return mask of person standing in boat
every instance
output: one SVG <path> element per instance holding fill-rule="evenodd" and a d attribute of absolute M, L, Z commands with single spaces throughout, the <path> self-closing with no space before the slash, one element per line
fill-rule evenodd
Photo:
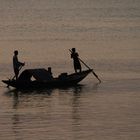
<path fill-rule="evenodd" d="M 74 69 L 77 74 L 77 70 L 79 70 L 80 73 L 81 71 L 81 66 L 78 56 L 79 58 L 79 54 L 77 53 L 75 48 L 72 48 L 71 58 L 73 59 Z"/>
<path fill-rule="evenodd" d="M 13 62 L 13 66 L 16 79 L 17 80 L 20 68 L 20 67 L 25 65 L 26 64 L 19 61 L 18 60 L 18 51 L 16 50 L 14 51 Z"/>

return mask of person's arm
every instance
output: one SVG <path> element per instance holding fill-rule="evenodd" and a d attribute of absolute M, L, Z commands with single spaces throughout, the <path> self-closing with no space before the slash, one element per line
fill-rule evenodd
<path fill-rule="evenodd" d="M 20 66 L 24 66 L 25 65 L 25 61 L 24 63 L 20 62 L 18 62 Z"/>

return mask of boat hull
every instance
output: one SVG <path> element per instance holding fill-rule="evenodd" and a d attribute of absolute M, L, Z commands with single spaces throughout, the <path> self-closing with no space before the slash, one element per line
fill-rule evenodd
<path fill-rule="evenodd" d="M 92 72 L 91 68 L 90 70 L 83 71 L 79 73 L 74 73 L 66 76 L 54 78 L 52 80 L 46 81 L 36 81 L 38 80 L 32 81 L 27 81 L 11 80 L 2 80 L 2 82 L 6 84 L 8 86 L 10 86 L 18 89 L 22 89 L 37 88 L 50 88 L 61 87 L 72 86 L 77 84 L 81 81 L 91 72 Z"/>

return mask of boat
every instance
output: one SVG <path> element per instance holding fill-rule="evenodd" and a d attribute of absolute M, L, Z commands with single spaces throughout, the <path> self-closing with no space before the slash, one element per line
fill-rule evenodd
<path fill-rule="evenodd" d="M 3 80 L 1 81 L 6 84 L 8 88 L 10 86 L 15 88 L 18 89 L 22 89 L 39 88 L 52 88 L 61 87 L 72 86 L 76 85 L 81 81 L 90 73 L 94 70 L 90 69 L 86 70 L 76 73 L 69 74 L 67 73 L 62 73 L 57 77 L 53 77 L 47 70 L 43 68 L 38 68 L 40 69 L 27 69 L 22 72 L 19 76 L 17 80 L 13 79 Z"/>

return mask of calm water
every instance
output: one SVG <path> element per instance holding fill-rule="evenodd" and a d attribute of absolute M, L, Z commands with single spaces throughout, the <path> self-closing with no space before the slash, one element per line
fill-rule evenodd
<path fill-rule="evenodd" d="M 65 72 L 71 73 L 73 70 L 72 62 L 68 49 L 75 47 L 78 51 L 82 60 L 95 70 L 95 71 L 102 80 L 100 85 L 96 78 L 91 74 L 81 82 L 79 86 L 63 89 L 59 89 L 24 91 L 18 91 L 12 88 L 7 89 L 3 83 L 0 84 L 0 140 L 77 140 L 140 140 L 140 134 L 140 75 L 140 0 L 61 0 L 26 0 L 22 1 L 16 0 L 0 0 L 0 80 L 9 78 L 13 76 L 12 63 L 13 50 L 19 49 L 19 59 L 26 62 L 24 69 L 29 68 L 47 67 L 51 65 L 55 77 L 60 73 Z"/>

